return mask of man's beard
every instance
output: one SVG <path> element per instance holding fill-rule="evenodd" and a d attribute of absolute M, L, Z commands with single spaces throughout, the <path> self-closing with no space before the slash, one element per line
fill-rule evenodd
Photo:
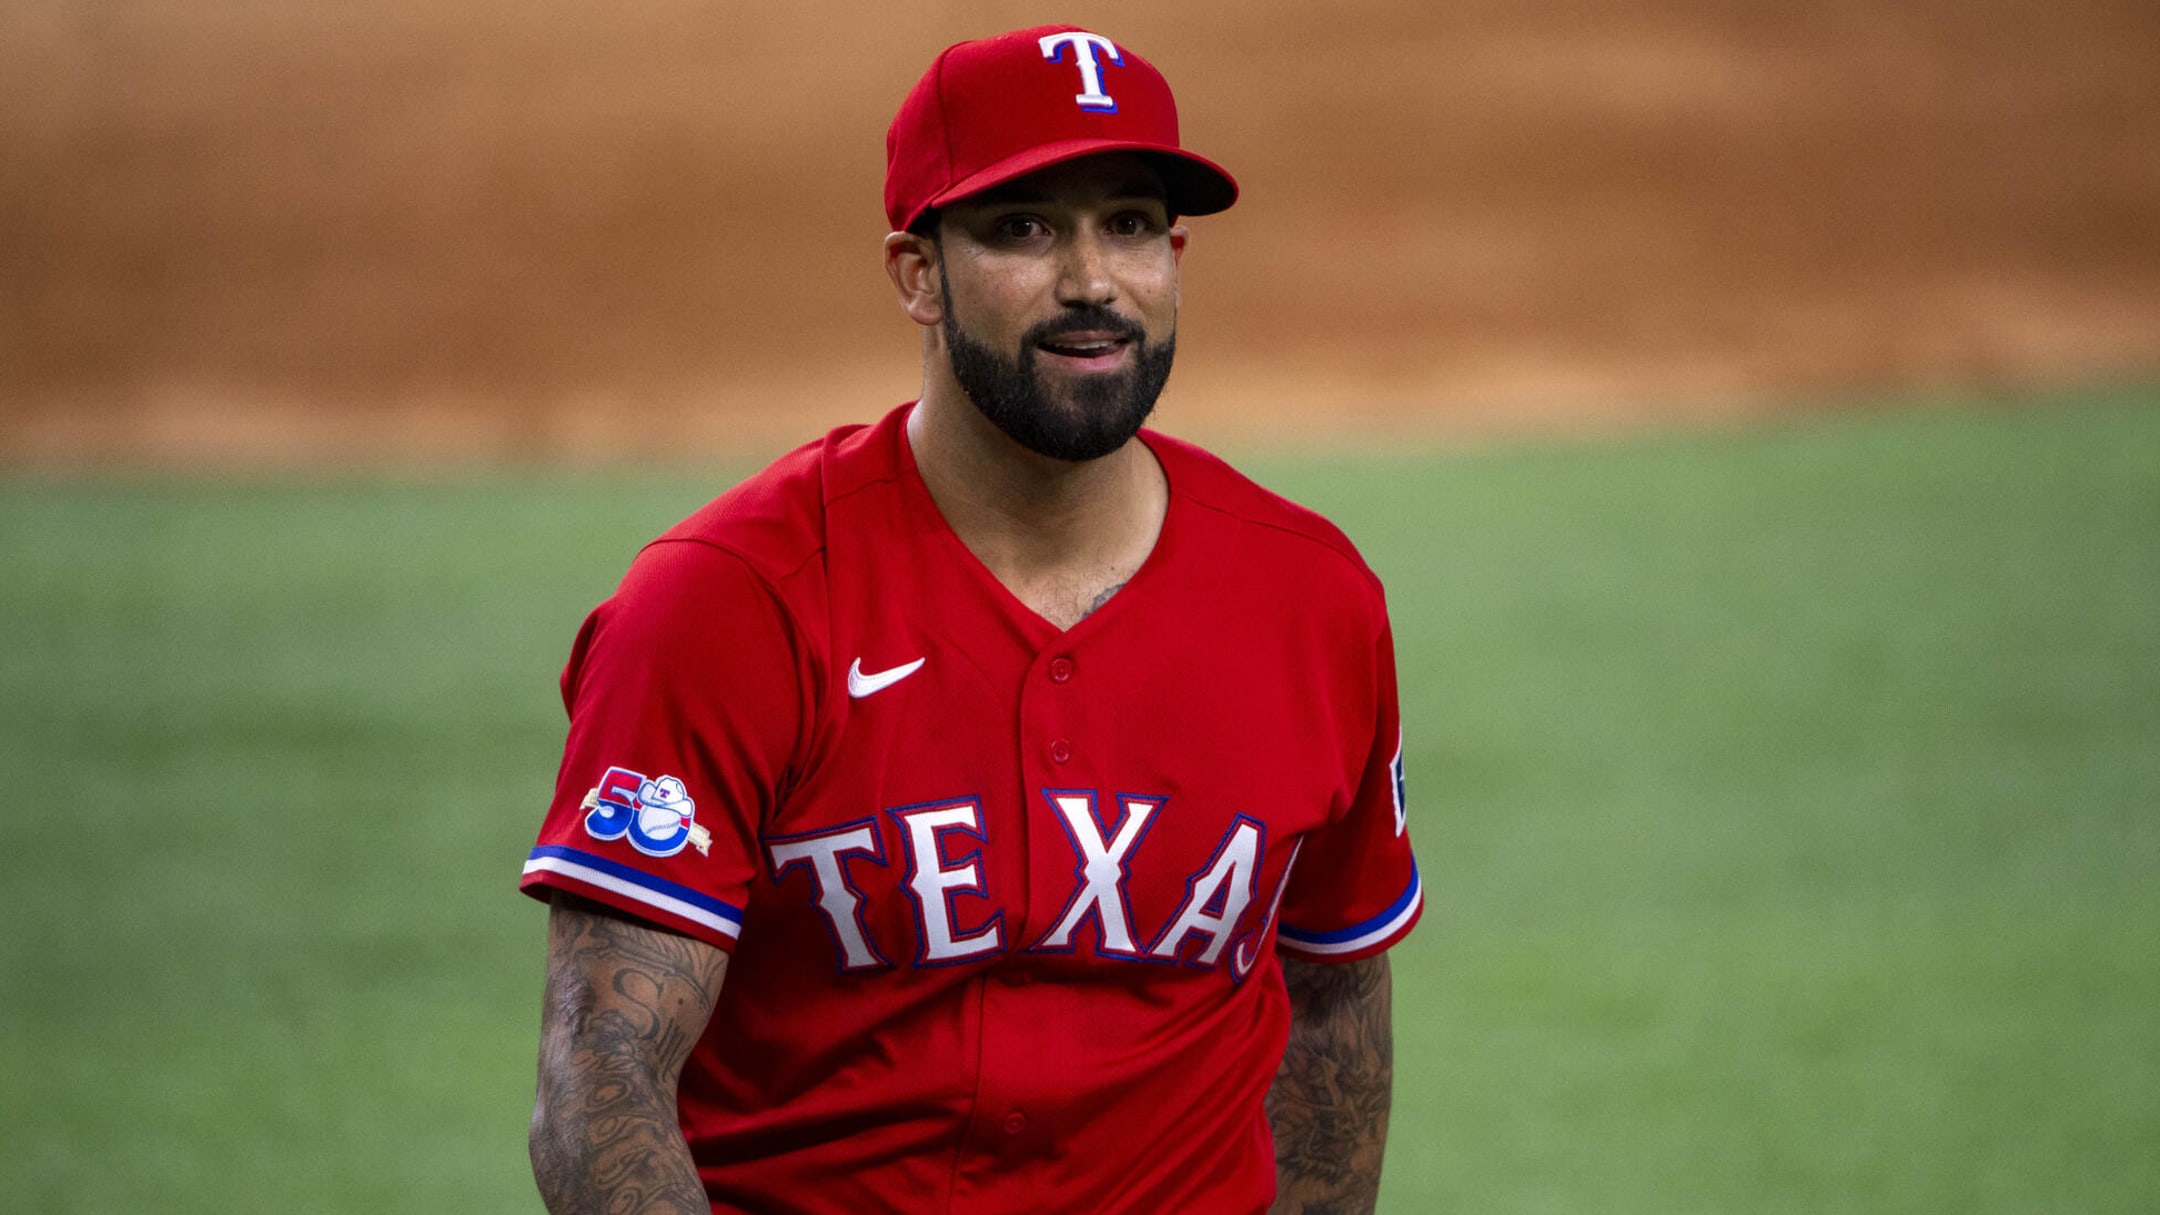
<path fill-rule="evenodd" d="M 1092 460 L 1113 453 L 1133 437 L 1148 418 L 1167 380 L 1175 354 L 1175 333 L 1158 343 L 1148 342 L 1141 327 L 1101 307 L 1076 308 L 1030 328 L 1021 338 L 1017 359 L 1010 359 L 966 334 L 953 314 L 948 289 L 943 328 L 954 377 L 979 410 L 1014 442 L 1042 456 L 1073 462 Z M 1133 355 L 1129 367 L 1117 372 L 1074 377 L 1067 382 L 1064 402 L 1052 401 L 1038 372 L 1037 353 L 1041 341 L 1080 331 L 1106 332 L 1128 340 Z"/>

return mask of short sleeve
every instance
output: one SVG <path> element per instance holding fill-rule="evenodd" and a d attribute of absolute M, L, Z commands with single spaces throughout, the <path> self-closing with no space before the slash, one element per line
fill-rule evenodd
<path fill-rule="evenodd" d="M 1382 952 L 1403 938 L 1416 923 L 1422 908 L 1422 889 L 1407 830 L 1402 741 L 1392 637 L 1384 617 L 1374 649 L 1371 686 L 1376 697 L 1375 727 L 1350 808 L 1338 819 L 1306 836 L 1300 843 L 1280 914 L 1277 945 L 1281 952 L 1304 961 L 1351 962 Z"/>
<path fill-rule="evenodd" d="M 730 950 L 740 931 L 747 890 L 758 869 L 757 831 L 787 771 L 805 718 L 801 650 L 785 610 L 770 587 L 736 555 L 698 541 L 658 541 L 639 554 L 614 596 L 593 611 L 579 632 L 561 682 L 570 725 L 553 799 L 522 875 L 521 890 L 544 901 L 553 890 L 567 890 Z"/>

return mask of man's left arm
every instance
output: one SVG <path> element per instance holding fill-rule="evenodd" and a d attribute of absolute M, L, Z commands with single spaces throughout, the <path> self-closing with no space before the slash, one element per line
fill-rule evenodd
<path fill-rule="evenodd" d="M 1350 963 L 1326 964 L 1280 959 L 1293 1013 L 1290 1034 L 1280 1069 L 1266 1097 L 1266 1111 L 1273 1133 L 1278 1171 L 1278 1195 L 1269 1215 L 1365 1215 L 1375 1210 L 1391 1100 L 1392 1071 L 1391 982 L 1385 953 Z"/>

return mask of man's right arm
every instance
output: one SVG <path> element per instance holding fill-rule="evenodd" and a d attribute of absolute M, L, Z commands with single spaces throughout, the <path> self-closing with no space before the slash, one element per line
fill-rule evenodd
<path fill-rule="evenodd" d="M 548 1210 L 556 1215 L 605 1212 L 708 1215 L 711 1209 L 678 1124 L 676 1097 L 681 1068 L 708 1021 L 725 977 L 728 955 L 707 943 L 628 919 L 597 903 L 557 890 L 551 896 L 549 951 L 539 1058 L 538 1094 L 528 1141 L 535 1177 Z"/>

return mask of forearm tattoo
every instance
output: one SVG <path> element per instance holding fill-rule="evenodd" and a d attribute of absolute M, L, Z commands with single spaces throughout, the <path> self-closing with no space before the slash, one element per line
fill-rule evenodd
<path fill-rule="evenodd" d="M 1376 1205 L 1389 1113 L 1392 1078 L 1391 981 L 1384 955 L 1352 963 L 1333 965 L 1281 961 L 1292 1007 L 1292 1028 L 1282 1064 L 1265 1100 L 1274 1138 L 1280 1188 L 1270 1215 L 1369 1215 Z"/>
<path fill-rule="evenodd" d="M 695 1171 L 677 1120 L 676 1094 L 681 1068 L 710 1014 L 725 974 L 727 955 L 701 942 L 622 919 L 583 899 L 556 891 L 549 919 L 550 945 L 541 1039 L 538 1094 L 529 1143 L 535 1177 L 549 1212 L 620 1215 L 710 1215 L 710 1204 Z"/>

